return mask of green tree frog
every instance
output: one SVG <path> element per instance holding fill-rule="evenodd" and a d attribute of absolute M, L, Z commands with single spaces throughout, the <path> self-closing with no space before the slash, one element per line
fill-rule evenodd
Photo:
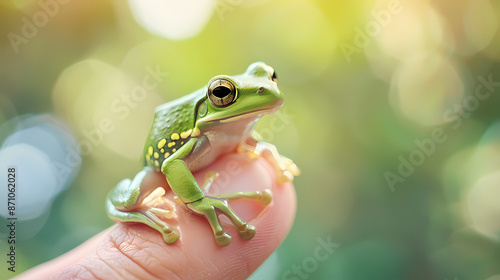
<path fill-rule="evenodd" d="M 252 158 L 263 157 L 272 165 L 277 173 L 277 180 L 281 182 L 293 181 L 294 176 L 299 175 L 299 168 L 289 159 L 280 155 L 274 145 L 258 141 L 258 136 L 253 129 L 262 115 L 274 113 L 283 105 L 283 96 L 277 85 L 277 77 L 273 68 L 259 61 L 250 65 L 244 74 L 234 76 L 220 75 L 211 79 L 207 86 L 176 100 L 163 104 L 156 108 L 153 123 L 143 153 L 143 160 L 145 168 L 132 179 L 125 179 L 119 182 L 109 194 L 106 201 L 107 212 L 111 219 L 121 222 L 138 222 L 143 223 L 160 232 L 166 243 L 174 243 L 179 237 L 179 231 L 165 222 L 159 216 L 168 217 L 169 211 L 146 202 L 147 198 L 158 187 L 141 184 L 148 172 L 160 172 L 164 174 L 169 185 L 178 199 L 191 211 L 205 216 L 212 228 L 216 243 L 220 246 L 228 246 L 232 239 L 222 228 L 216 211 L 225 215 L 232 221 L 242 240 L 250 240 L 256 233 L 255 227 L 242 221 L 231 208 L 227 202 L 240 199 L 248 199 L 255 200 L 264 205 L 270 204 L 273 194 L 267 189 L 249 192 L 239 192 L 217 195 L 205 195 L 217 174 L 209 175 L 204 185 L 200 187 L 191 173 L 205 167 L 223 154 L 235 152 L 246 153 Z"/>

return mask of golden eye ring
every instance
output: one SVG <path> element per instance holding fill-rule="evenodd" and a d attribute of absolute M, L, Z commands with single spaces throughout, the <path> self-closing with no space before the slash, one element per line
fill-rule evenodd
<path fill-rule="evenodd" d="M 236 89 L 233 83 L 225 79 L 215 79 L 208 87 L 207 96 L 210 101 L 214 106 L 219 107 L 224 107 L 228 106 L 233 103 L 236 99 Z"/>
<path fill-rule="evenodd" d="M 273 73 L 271 77 L 271 80 L 276 83 L 278 83 L 278 80 L 277 75 L 275 71 L 273 71 Z"/>

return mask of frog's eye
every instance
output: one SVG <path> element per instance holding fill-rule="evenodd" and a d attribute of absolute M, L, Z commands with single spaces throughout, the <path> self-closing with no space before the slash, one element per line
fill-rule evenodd
<path fill-rule="evenodd" d="M 273 73 L 271 77 L 271 79 L 272 81 L 277 83 L 278 81 L 277 75 L 275 71 L 273 71 Z"/>
<path fill-rule="evenodd" d="M 236 89 L 234 85 L 230 81 L 223 79 L 217 79 L 209 85 L 207 94 L 210 101 L 214 106 L 219 107 L 224 107 L 230 105 L 236 98 Z"/>

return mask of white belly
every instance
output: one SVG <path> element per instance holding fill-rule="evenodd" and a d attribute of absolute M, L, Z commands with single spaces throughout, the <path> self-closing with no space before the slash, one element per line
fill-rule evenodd
<path fill-rule="evenodd" d="M 192 153 L 184 159 L 189 169 L 193 172 L 207 166 L 223 154 L 235 152 L 238 146 L 251 136 L 250 135 L 254 128 L 256 123 L 260 117 L 254 117 L 219 125 L 209 129 L 198 137 L 207 136 L 210 146 L 198 153 Z"/>

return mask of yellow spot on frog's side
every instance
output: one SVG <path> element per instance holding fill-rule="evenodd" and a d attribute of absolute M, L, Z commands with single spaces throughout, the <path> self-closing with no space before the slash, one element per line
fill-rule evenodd
<path fill-rule="evenodd" d="M 164 153 L 164 149 L 163 148 L 159 151 L 162 153 Z"/>
<path fill-rule="evenodd" d="M 184 141 L 181 141 L 180 145 L 183 145 L 184 143 Z"/>
<path fill-rule="evenodd" d="M 150 156 L 153 155 L 153 147 L 151 146 L 149 146 L 148 151 L 148 153 Z"/>
<path fill-rule="evenodd" d="M 165 139 L 163 139 L 159 141 L 157 145 L 158 147 L 158 149 L 162 149 L 166 143 L 168 141 Z"/>
<path fill-rule="evenodd" d="M 176 152 L 176 148 L 175 148 L 171 150 L 173 151 L 171 152 Z"/>
<path fill-rule="evenodd" d="M 155 160 L 155 164 L 158 168 L 159 167 L 159 163 L 158 160 Z"/>
<path fill-rule="evenodd" d="M 168 143 L 168 146 L 169 148 L 175 145 L 175 142 L 172 142 Z"/>
<path fill-rule="evenodd" d="M 159 157 L 159 156 L 158 152 L 154 152 L 154 158 L 158 159 Z"/>
<path fill-rule="evenodd" d="M 180 136 L 184 139 L 188 138 L 191 134 L 193 130 L 191 128 L 190 130 L 183 132 L 182 132 Z"/>
<path fill-rule="evenodd" d="M 171 139 L 174 140 L 178 140 L 179 138 L 179 134 L 178 133 L 174 133 L 171 135 Z"/>
<path fill-rule="evenodd" d="M 192 132 L 191 135 L 191 136 L 195 137 L 199 135 L 200 134 L 200 130 L 196 127 L 195 127 Z"/>
<path fill-rule="evenodd" d="M 168 158 L 170 155 L 170 153 L 168 152 L 165 153 L 165 158 Z"/>

